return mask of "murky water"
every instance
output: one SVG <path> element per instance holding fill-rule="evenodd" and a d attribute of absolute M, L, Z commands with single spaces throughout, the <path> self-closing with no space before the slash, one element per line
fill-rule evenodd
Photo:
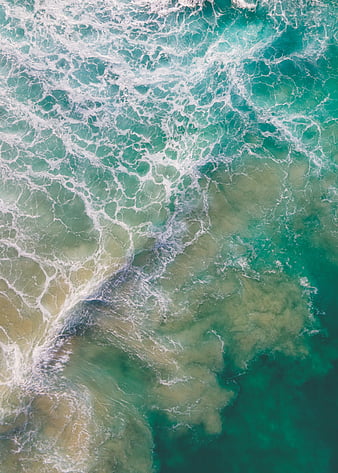
<path fill-rule="evenodd" d="M 234 1 L 58 0 L 4 0 L 0 6 L 0 154 L 0 234 L 0 454 L 3 473 L 151 473 L 226 472 L 233 473 L 334 473 L 337 468 L 336 442 L 338 333 L 336 288 L 338 280 L 337 267 L 337 9 L 337 1 L 283 0 Z"/>

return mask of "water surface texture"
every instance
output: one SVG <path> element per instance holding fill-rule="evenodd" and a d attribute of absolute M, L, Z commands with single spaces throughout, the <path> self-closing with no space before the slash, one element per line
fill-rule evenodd
<path fill-rule="evenodd" d="M 337 206 L 338 4 L 336 0 L 212 0 L 2 0 L 0 7 L 0 238 L 0 473 L 334 473 L 338 471 L 338 431 Z"/>

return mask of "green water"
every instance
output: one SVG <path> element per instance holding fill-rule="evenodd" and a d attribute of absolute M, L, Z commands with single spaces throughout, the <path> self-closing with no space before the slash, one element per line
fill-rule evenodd
<path fill-rule="evenodd" d="M 256 472 L 319 472 L 333 472 L 337 470 L 338 461 L 336 449 L 338 430 L 334 420 L 337 412 L 337 327 L 335 316 L 337 308 L 335 289 L 338 274 L 336 268 L 316 255 L 308 264 L 321 294 L 315 301 L 316 308 L 326 313 L 324 326 L 329 326 L 329 338 L 322 337 L 312 340 L 311 356 L 305 360 L 291 359 L 283 356 L 271 357 L 262 356 L 255 361 L 248 373 L 236 379 L 238 397 L 233 406 L 226 408 L 223 414 L 224 429 L 221 436 L 211 439 L 196 431 L 192 434 L 185 434 L 177 438 L 168 434 L 168 426 L 163 418 L 155 420 L 158 450 L 158 460 L 161 466 L 160 471 L 167 472 L 185 472 L 190 471 L 203 472 L 210 468 L 216 472 L 239 472 L 243 471 Z M 226 372 L 225 377 L 232 375 Z"/>
<path fill-rule="evenodd" d="M 0 6 L 0 171 L 0 439 L 1 473 L 201 473 L 206 471 L 236 473 L 336 473 L 338 466 L 336 444 L 338 332 L 337 313 L 337 85 L 337 1 L 258 0 L 254 3 L 235 1 L 59 0 L 4 0 Z"/>

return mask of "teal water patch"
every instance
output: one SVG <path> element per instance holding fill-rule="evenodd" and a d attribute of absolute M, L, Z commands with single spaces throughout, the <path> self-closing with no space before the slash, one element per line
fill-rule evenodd
<path fill-rule="evenodd" d="M 0 219 L 0 449 L 5 473 L 115 473 L 178 473 L 207 470 L 237 472 L 335 472 L 338 465 L 334 447 L 337 435 L 333 420 L 337 410 L 335 374 L 338 356 L 335 288 L 337 284 L 337 2 L 322 1 L 267 1 L 137 0 L 37 2 L 6 0 L 0 8 L 0 79 L 2 102 L 0 113 Z"/>
<path fill-rule="evenodd" d="M 337 303 L 334 291 L 338 276 L 336 267 L 326 260 L 322 253 L 303 247 L 303 261 L 307 263 L 318 289 L 314 305 L 315 312 L 325 318 L 321 321 L 328 331 L 312 339 L 311 356 L 301 361 L 282 356 L 268 357 L 262 356 L 252 364 L 248 372 L 225 371 L 221 377 L 221 382 L 235 385 L 238 393 L 236 402 L 224 410 L 222 418 L 223 424 L 223 432 L 219 437 L 213 438 L 196 429 L 191 432 L 177 435 L 170 424 L 164 418 L 153 419 L 157 449 L 156 454 L 160 472 L 181 473 L 191 471 L 202 472 L 211 467 L 215 472 L 240 472 L 244 470 L 252 472 L 303 472 L 314 471 L 336 472 L 338 459 L 335 446 L 337 441 L 338 431 L 333 420 L 337 407 L 337 326 L 336 321 Z"/>

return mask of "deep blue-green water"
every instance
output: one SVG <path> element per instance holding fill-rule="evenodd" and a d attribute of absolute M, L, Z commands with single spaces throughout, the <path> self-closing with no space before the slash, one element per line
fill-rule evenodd
<path fill-rule="evenodd" d="M 338 95 L 337 0 L 222 0 L 2 0 L 0 7 L 0 420 L 0 473 L 336 473 L 338 469 L 338 322 L 337 181 Z"/>

